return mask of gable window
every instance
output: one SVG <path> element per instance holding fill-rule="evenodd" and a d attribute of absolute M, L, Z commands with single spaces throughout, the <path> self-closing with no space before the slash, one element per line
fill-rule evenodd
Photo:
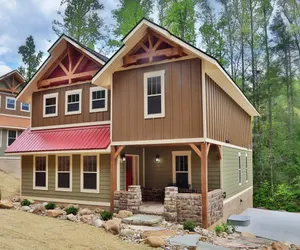
<path fill-rule="evenodd" d="M 30 111 L 30 107 L 29 104 L 25 103 L 21 103 L 20 106 L 21 111 L 28 112 Z"/>
<path fill-rule="evenodd" d="M 149 72 L 144 74 L 144 117 L 147 118 L 153 118 L 164 117 L 165 115 L 165 72 L 166 71 L 162 70 L 161 71 Z"/>
<path fill-rule="evenodd" d="M 16 110 L 16 102 L 15 98 L 11 97 L 6 97 L 6 109 L 11 110 Z"/>
<path fill-rule="evenodd" d="M 173 174 L 173 182 L 178 188 L 182 188 L 187 189 L 191 186 L 191 152 L 189 151 L 173 151 L 172 154 Z"/>
<path fill-rule="evenodd" d="M 43 117 L 52 117 L 57 116 L 58 112 L 58 93 L 55 93 L 51 94 L 47 94 L 43 96 Z"/>
<path fill-rule="evenodd" d="M 72 191 L 72 172 L 71 174 L 72 161 L 71 156 L 57 156 L 56 159 L 56 164 L 57 162 L 56 169 L 56 190 L 61 191 Z"/>
<path fill-rule="evenodd" d="M 107 98 L 108 100 L 107 94 L 107 90 L 103 88 L 99 87 L 91 87 L 90 90 L 90 112 L 96 112 L 107 111 Z"/>
<path fill-rule="evenodd" d="M 48 185 L 47 168 L 48 170 L 47 161 L 47 156 L 35 156 L 34 159 L 34 185 L 34 189 L 41 189 L 46 190 L 48 189 Z"/>
<path fill-rule="evenodd" d="M 8 130 L 7 133 L 7 146 L 9 146 L 16 140 L 17 136 L 17 131 L 15 130 Z"/>
<path fill-rule="evenodd" d="M 81 160 L 82 164 L 81 169 L 81 191 L 84 192 L 94 192 L 98 193 L 99 191 L 99 157 L 96 155 L 83 155 Z"/>
<path fill-rule="evenodd" d="M 80 89 L 76 90 L 66 91 L 65 98 L 65 114 L 67 115 L 80 114 L 81 112 L 81 97 L 82 91 L 83 90 Z"/>
<path fill-rule="evenodd" d="M 248 183 L 248 156 L 246 152 L 245 158 L 246 170 L 246 183 Z"/>
<path fill-rule="evenodd" d="M 238 179 L 239 185 L 242 185 L 242 175 L 241 160 L 241 154 L 239 151 L 238 156 Z"/>

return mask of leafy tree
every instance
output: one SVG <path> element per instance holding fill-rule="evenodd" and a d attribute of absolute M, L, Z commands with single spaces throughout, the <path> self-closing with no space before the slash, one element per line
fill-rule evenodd
<path fill-rule="evenodd" d="M 52 26 L 53 31 L 59 36 L 63 33 L 67 34 L 88 47 L 94 49 L 95 45 L 99 40 L 103 39 L 103 35 L 101 34 L 100 29 L 104 23 L 102 18 L 100 17 L 99 12 L 105 8 L 98 0 L 61 0 L 61 6 L 66 4 L 66 8 L 63 13 L 59 11 L 58 12 L 62 19 L 62 21 L 56 20 L 53 21 Z"/>
<path fill-rule="evenodd" d="M 35 43 L 34 44 L 34 39 L 30 34 L 30 36 L 26 38 L 26 40 L 25 45 L 21 45 L 18 50 L 18 53 L 21 55 L 24 66 L 19 67 L 19 72 L 20 70 L 21 74 L 25 76 L 26 81 L 29 81 L 32 77 L 36 71 L 41 61 L 43 55 L 42 51 L 40 51 L 36 52 Z"/>

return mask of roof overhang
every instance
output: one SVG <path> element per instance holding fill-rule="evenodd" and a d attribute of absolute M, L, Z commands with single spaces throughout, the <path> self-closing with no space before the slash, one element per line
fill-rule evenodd
<path fill-rule="evenodd" d="M 48 49 L 49 54 L 48 58 L 47 58 L 36 72 L 29 82 L 26 85 L 20 92 L 17 97 L 17 100 L 23 102 L 27 103 L 31 103 L 31 101 L 32 93 L 38 90 L 37 83 L 37 82 L 47 71 L 51 66 L 60 56 L 67 48 L 67 44 L 69 43 L 76 48 L 86 54 L 91 58 L 102 65 L 106 64 L 105 63 L 104 61 L 97 57 L 72 39 L 65 35 L 62 35 L 52 46 L 49 50 Z"/>
<path fill-rule="evenodd" d="M 23 83 L 25 80 L 24 78 L 18 70 L 14 70 L 12 71 L 7 73 L 7 74 L 0 76 L 0 81 L 4 79 L 13 75 L 17 78 L 18 81 Z"/>
<path fill-rule="evenodd" d="M 242 108 L 251 116 L 259 116 L 259 114 L 249 101 L 222 66 L 221 66 L 217 60 L 204 52 L 189 44 L 172 34 L 167 30 L 144 18 L 137 26 L 131 30 L 123 40 L 123 45 L 98 72 L 93 78 L 92 83 L 107 88 L 111 88 L 113 72 L 124 70 L 123 65 L 123 58 L 136 44 L 139 41 L 146 35 L 148 27 L 149 28 L 182 47 L 188 54 L 201 59 L 205 61 L 205 72 Z M 148 66 L 146 64 L 142 66 Z"/>

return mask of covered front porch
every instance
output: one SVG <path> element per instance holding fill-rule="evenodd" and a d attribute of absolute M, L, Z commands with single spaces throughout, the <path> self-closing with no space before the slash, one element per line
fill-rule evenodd
<path fill-rule="evenodd" d="M 208 227 L 212 222 L 208 213 L 214 213 L 213 209 L 209 209 L 210 204 L 209 199 L 210 196 L 217 197 L 213 191 L 217 191 L 219 199 L 222 199 L 221 182 L 221 147 L 217 145 L 206 143 L 191 144 L 169 145 L 118 146 L 112 146 L 111 163 L 111 169 L 112 173 L 111 178 L 111 208 L 115 210 L 115 204 L 120 208 L 119 196 L 123 201 L 125 196 L 133 200 L 128 203 L 134 203 L 134 212 L 148 213 L 153 214 L 163 214 L 169 220 L 178 221 L 188 219 L 193 219 L 204 227 Z M 193 214 L 194 217 L 182 216 L 177 213 L 184 209 L 186 214 Z M 190 213 L 193 208 L 194 212 Z"/>

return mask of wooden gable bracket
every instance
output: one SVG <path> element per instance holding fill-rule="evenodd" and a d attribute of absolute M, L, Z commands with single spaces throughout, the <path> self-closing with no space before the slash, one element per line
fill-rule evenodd
<path fill-rule="evenodd" d="M 220 145 L 216 145 L 218 153 L 218 159 L 221 160 L 222 159 L 222 155 L 221 146 Z"/>
<path fill-rule="evenodd" d="M 126 67 L 132 65 L 147 63 L 150 63 L 154 61 L 160 61 L 173 58 L 185 56 L 188 55 L 183 52 L 183 48 L 180 46 L 165 38 L 161 35 L 155 32 L 148 28 L 147 33 L 140 41 L 140 42 L 135 45 L 123 58 L 123 66 Z M 162 45 L 162 48 L 159 47 Z"/>
<path fill-rule="evenodd" d="M 200 158 L 201 160 L 202 157 L 201 150 L 194 144 L 189 144 L 189 145 Z"/>

